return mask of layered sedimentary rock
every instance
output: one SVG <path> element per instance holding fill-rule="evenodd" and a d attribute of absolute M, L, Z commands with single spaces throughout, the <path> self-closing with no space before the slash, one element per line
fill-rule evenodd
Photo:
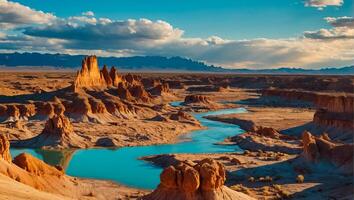
<path fill-rule="evenodd" d="M 186 112 L 182 111 L 178 111 L 177 113 L 174 113 L 170 115 L 169 119 L 182 122 L 195 124 L 199 124 L 199 123 L 193 116 Z"/>
<path fill-rule="evenodd" d="M 353 151 L 354 147 L 353 143 L 347 144 L 343 144 L 333 143 L 327 135 L 323 135 L 318 137 L 314 136 L 309 132 L 305 131 L 302 137 L 303 146 L 303 150 L 302 157 L 306 160 L 310 162 L 317 163 L 324 161 L 329 162 L 338 167 L 339 171 L 348 174 L 353 174 L 353 159 L 354 153 Z"/>
<path fill-rule="evenodd" d="M 291 100 L 298 100 L 310 102 L 314 103 L 316 107 L 321 109 L 325 109 L 329 112 L 340 113 L 353 113 L 354 109 L 354 96 L 351 94 L 331 94 L 319 93 L 306 91 L 288 90 L 284 90 L 271 89 L 267 90 L 263 90 L 262 95 L 267 96 L 277 96 L 285 98 Z"/>
<path fill-rule="evenodd" d="M 312 102 L 317 109 L 313 120 L 315 124 L 323 126 L 340 128 L 345 129 L 354 129 L 354 95 L 350 94 L 327 94 L 311 92 L 306 91 L 286 90 L 278 90 L 275 89 L 271 90 L 264 90 L 263 93 L 264 96 L 278 96 L 290 100 L 296 100 L 308 102 Z"/>
<path fill-rule="evenodd" d="M 247 195 L 232 190 L 223 185 L 226 179 L 224 166 L 220 163 L 211 159 L 205 159 L 196 164 L 189 162 L 185 162 L 175 166 L 170 166 L 164 169 L 160 176 L 160 186 L 150 194 L 141 198 L 144 200 L 167 200 L 171 199 L 178 200 L 241 200 L 254 199 Z"/>
<path fill-rule="evenodd" d="M 208 97 L 201 95 L 189 95 L 185 97 L 184 104 L 188 104 L 199 103 L 206 104 L 211 103 L 211 101 Z"/>

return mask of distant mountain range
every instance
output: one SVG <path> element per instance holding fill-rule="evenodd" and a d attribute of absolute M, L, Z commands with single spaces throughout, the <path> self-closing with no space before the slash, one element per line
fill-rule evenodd
<path fill-rule="evenodd" d="M 99 63 L 101 67 L 104 63 L 108 66 L 115 66 L 119 69 L 123 70 L 142 71 L 179 71 L 202 72 L 220 72 L 250 74 L 335 74 L 354 75 L 354 65 L 340 68 L 326 68 L 315 70 L 296 68 L 263 69 L 259 70 L 243 69 L 228 69 L 212 65 L 208 65 L 202 62 L 196 61 L 190 59 L 179 57 L 144 56 L 135 56 L 131 57 L 99 57 Z M 51 54 L 30 53 L 2 53 L 0 56 L 0 66 L 13 67 L 21 66 L 24 67 L 28 66 L 29 67 L 39 66 L 44 67 L 70 68 L 77 68 L 81 66 L 81 61 L 84 55 Z"/>

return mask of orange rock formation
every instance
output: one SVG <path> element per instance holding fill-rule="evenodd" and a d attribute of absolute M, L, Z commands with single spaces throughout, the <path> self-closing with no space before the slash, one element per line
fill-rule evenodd
<path fill-rule="evenodd" d="M 189 95 L 185 97 L 184 104 L 199 103 L 206 104 L 210 103 L 210 99 L 208 97 L 201 95 Z"/>
<path fill-rule="evenodd" d="M 11 160 L 10 148 L 10 144 L 6 136 L 2 134 L 0 136 L 0 158 L 1 158 L 8 162 L 11 162 L 12 158 Z"/>
<path fill-rule="evenodd" d="M 211 159 L 205 159 L 196 164 L 189 162 L 182 163 L 174 167 L 172 166 L 167 167 L 161 174 L 160 177 L 161 182 L 157 189 L 150 194 L 143 197 L 142 200 L 165 200 L 169 199 L 180 200 L 247 200 L 252 198 L 242 193 L 234 191 L 223 185 L 226 179 L 224 166 L 220 163 Z"/>

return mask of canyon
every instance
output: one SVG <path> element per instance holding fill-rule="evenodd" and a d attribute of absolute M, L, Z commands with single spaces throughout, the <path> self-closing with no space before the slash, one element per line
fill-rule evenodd
<path fill-rule="evenodd" d="M 97 56 L 88 56 L 82 59 L 80 71 L 16 72 L 3 71 L 0 80 L 0 131 L 0 197 L 8 198 L 18 188 L 26 188 L 15 196 L 19 200 L 29 195 L 37 199 L 161 199 L 275 199 L 293 198 L 297 199 L 352 198 L 353 154 L 353 95 L 354 79 L 350 76 L 252 75 L 164 73 L 120 73 L 119 68 L 100 65 Z M 126 184 L 96 179 L 108 179 L 113 176 L 120 176 L 113 180 L 125 180 Z M 139 182 L 140 175 L 145 177 L 144 184 L 138 189 L 134 183 Z M 106 170 L 100 174 L 89 174 L 97 170 L 96 166 Z M 154 183 L 160 174 L 156 189 L 145 185 Z M 79 169 L 78 165 L 86 165 L 86 170 Z M 4 184 L 11 186 L 5 193 Z M 94 163 L 98 157 L 100 162 Z"/>

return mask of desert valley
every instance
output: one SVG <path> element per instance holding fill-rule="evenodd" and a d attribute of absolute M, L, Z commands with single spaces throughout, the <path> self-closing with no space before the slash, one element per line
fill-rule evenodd
<path fill-rule="evenodd" d="M 354 97 L 353 90 L 354 80 L 353 76 L 255 75 L 163 73 L 120 73 L 118 68 L 101 65 L 95 55 L 83 58 L 81 69 L 76 73 L 68 71 L 1 71 L 0 105 L 1 157 L 0 170 L 1 174 L 0 199 L 287 199 L 353 199 L 353 115 Z"/>
<path fill-rule="evenodd" d="M 49 1 L 27 0 L 0 0 L 0 200 L 284 200 L 354 200 L 354 0 L 195 0 L 191 1 L 173 0 L 71 0 Z"/>

